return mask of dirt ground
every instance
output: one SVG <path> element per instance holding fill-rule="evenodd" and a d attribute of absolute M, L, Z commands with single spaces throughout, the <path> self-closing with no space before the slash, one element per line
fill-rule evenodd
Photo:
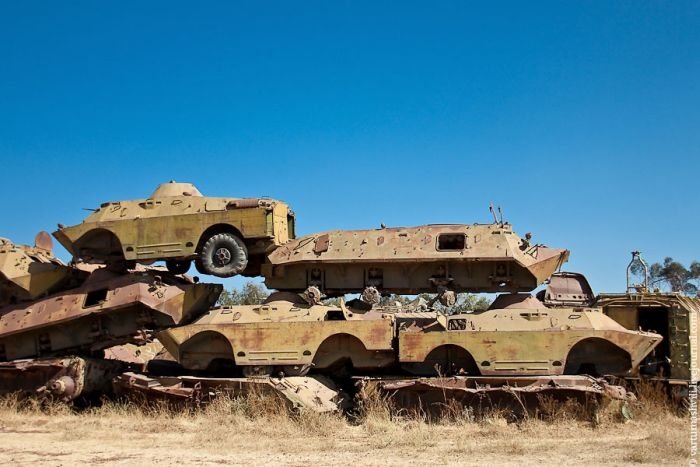
<path fill-rule="evenodd" d="M 563 416 L 552 422 L 532 419 L 509 424 L 504 417 L 493 416 L 476 421 L 465 415 L 437 423 L 431 423 L 414 417 L 399 419 L 375 411 L 354 424 L 336 415 L 304 414 L 292 417 L 273 407 L 252 410 L 247 406 L 228 401 L 194 414 L 112 405 L 77 413 L 65 408 L 46 410 L 19 408 L 6 402 L 0 409 L 0 465 L 76 465 L 80 464 L 167 465 L 367 465 L 550 465 L 554 464 L 603 465 L 687 465 L 690 456 L 689 419 L 663 411 L 653 415 L 647 414 L 624 423 L 610 416 L 597 425 Z"/>

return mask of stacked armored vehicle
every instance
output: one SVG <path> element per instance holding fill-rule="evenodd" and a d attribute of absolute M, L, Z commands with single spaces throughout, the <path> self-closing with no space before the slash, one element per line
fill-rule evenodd
<path fill-rule="evenodd" d="M 383 387 L 437 388 L 475 392 L 474 379 L 487 378 L 489 388 L 518 386 L 529 392 L 556 388 L 623 397 L 624 393 L 598 378 L 604 375 L 632 376 L 663 339 L 659 334 L 629 329 L 602 313 L 584 292 L 566 294 L 551 288 L 538 299 L 528 294 L 555 274 L 568 258 L 569 251 L 532 243 L 530 234 L 521 239 L 508 224 L 440 225 L 353 231 L 335 231 L 294 238 L 294 215 L 286 204 L 272 199 L 204 198 L 193 185 L 172 182 L 161 185 L 149 199 L 104 203 L 76 227 L 60 227 L 53 235 L 74 255 L 74 262 L 67 266 L 52 256 L 49 236 L 40 234 L 34 247 L 18 246 L 3 240 L 0 248 L 0 363 L 0 393 L 28 386 L 69 399 L 81 394 L 77 387 L 99 388 L 108 377 L 118 388 L 174 397 L 200 397 L 200 388 L 239 388 L 263 383 L 291 401 L 323 399 L 326 408 L 332 385 L 352 378 Z M 118 374 L 103 370 L 103 351 L 118 344 L 142 345 L 157 338 L 178 365 L 179 377 L 145 374 L 131 367 Z M 201 283 L 184 275 L 193 261 L 200 272 L 221 277 L 262 275 L 268 287 L 278 290 L 263 304 L 214 308 L 222 286 Z M 450 314 L 456 294 L 464 292 L 501 293 L 488 310 Z M 405 306 L 380 305 L 382 295 L 427 293 L 436 296 L 429 304 L 418 300 Z M 361 296 L 346 303 L 343 296 L 356 293 Z M 151 267 L 155 261 L 166 261 L 166 268 Z M 326 297 L 342 297 L 331 304 L 322 303 Z M 304 398 L 301 393 L 325 396 Z M 100 368 L 87 375 L 87 367 Z"/>
<path fill-rule="evenodd" d="M 80 224 L 68 227 L 60 226 L 53 236 L 78 260 L 90 263 L 112 264 L 117 263 L 150 263 L 156 260 L 165 260 L 169 271 L 178 274 L 187 273 L 193 259 L 199 273 L 223 277 L 236 275 L 257 276 L 268 252 L 294 238 L 294 214 L 285 203 L 267 198 L 234 198 L 204 197 L 192 184 L 171 182 L 160 185 L 148 199 L 128 201 L 105 202 Z"/>
<path fill-rule="evenodd" d="M 341 365 L 359 374 L 391 370 L 395 374 L 411 374 L 419 376 L 456 375 L 485 376 L 607 374 L 624 375 L 636 368 L 661 340 L 658 334 L 627 330 L 595 308 L 549 308 L 528 294 L 501 295 L 488 311 L 448 315 L 431 310 L 394 311 L 375 306 L 369 311 L 353 308 L 340 302 L 338 306 L 312 305 L 306 303 L 275 300 L 259 305 L 215 308 L 189 325 L 173 327 L 159 333 L 158 338 L 187 370 L 212 370 L 240 367 L 245 375 L 305 374 L 309 371 L 327 372 Z"/>

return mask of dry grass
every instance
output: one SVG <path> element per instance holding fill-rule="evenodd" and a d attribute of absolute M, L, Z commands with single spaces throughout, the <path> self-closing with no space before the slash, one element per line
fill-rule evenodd
<path fill-rule="evenodd" d="M 92 464 L 217 465 L 224 464 L 343 465 L 497 464 L 502 465 L 553 464 L 606 465 L 643 464 L 656 465 L 687 464 L 689 455 L 689 417 L 678 415 L 657 399 L 658 392 L 642 393 L 634 409 L 638 415 L 631 421 L 623 421 L 616 407 L 608 407 L 595 424 L 581 416 L 580 408 L 571 403 L 547 405 L 547 400 L 538 414 L 511 424 L 506 414 L 495 412 L 475 416 L 472 411 L 448 403 L 440 420 L 419 413 L 398 412 L 386 401 L 378 397 L 370 398 L 361 408 L 355 419 L 349 420 L 343 416 L 306 412 L 290 414 L 278 399 L 254 394 L 235 399 L 221 398 L 199 411 L 173 409 L 161 404 L 106 403 L 101 407 L 76 412 L 62 405 L 44 407 L 10 398 L 0 401 L 0 464 L 8 465 L 88 463 Z"/>

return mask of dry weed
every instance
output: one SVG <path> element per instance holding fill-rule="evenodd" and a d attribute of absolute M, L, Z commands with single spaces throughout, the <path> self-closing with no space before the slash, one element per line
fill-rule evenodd
<path fill-rule="evenodd" d="M 371 462 L 404 463 L 409 452 L 412 462 L 456 463 L 470 461 L 509 462 L 516 458 L 544 462 L 591 464 L 604 460 L 610 464 L 640 463 L 657 464 L 681 463 L 689 457 L 688 417 L 680 417 L 665 409 L 652 391 L 640 394 L 636 418 L 624 424 L 611 415 L 596 427 L 581 417 L 580 407 L 570 402 L 562 404 L 544 400 L 538 415 L 512 423 L 507 411 L 495 409 L 475 413 L 455 402 L 445 404 L 439 417 L 428 416 L 425 410 L 397 411 L 391 401 L 376 394 L 365 397 L 352 423 L 341 415 L 291 411 L 279 397 L 254 392 L 238 397 L 222 396 L 198 410 L 180 409 L 161 403 L 106 402 L 101 406 L 79 411 L 62 406 L 50 406 L 22 401 L 12 397 L 0 398 L 0 433 L 17 433 L 18 444 L 25 437 L 44 437 L 63 450 L 93 452 L 85 461 L 107 461 L 125 450 L 134 460 L 149 452 L 158 459 L 156 450 L 177 450 L 192 462 L 229 463 L 234 452 L 238 463 L 245 457 L 249 462 L 264 458 L 268 462 L 304 464 L 315 458 L 319 464 Z M 19 444 L 12 448 L 30 461 L 37 450 L 24 448 Z"/>

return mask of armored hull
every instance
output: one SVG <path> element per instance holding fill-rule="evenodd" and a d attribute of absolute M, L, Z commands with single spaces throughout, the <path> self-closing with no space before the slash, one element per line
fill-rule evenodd
<path fill-rule="evenodd" d="M 396 362 L 393 347 L 394 329 L 391 317 L 378 312 L 354 313 L 349 308 L 306 304 L 280 300 L 259 305 L 216 308 L 190 325 L 164 330 L 157 335 L 158 339 L 183 367 L 190 370 L 212 370 L 242 368 L 244 375 L 259 374 L 270 374 L 279 370 L 288 375 L 304 374 L 312 367 L 318 370 L 332 370 L 346 364 L 369 372 L 392 366 Z"/>
<path fill-rule="evenodd" d="M 398 337 L 398 358 L 403 368 L 413 374 L 433 377 L 438 374 L 465 374 L 475 376 L 542 375 L 628 375 L 635 371 L 641 362 L 663 340 L 659 334 L 625 329 L 596 308 L 549 308 L 528 294 L 502 295 L 488 311 L 438 317 L 433 323 L 415 319 L 408 314 L 396 316 L 400 323 Z"/>
<path fill-rule="evenodd" d="M 0 361 L 28 358 L 65 355 L 72 352 L 82 355 L 94 355 L 96 351 L 115 345 L 126 343 L 144 343 L 154 330 L 188 323 L 211 307 L 216 301 L 221 291 L 221 285 L 205 284 L 195 284 L 183 278 L 170 276 L 153 271 L 133 272 L 121 275 L 102 268 L 94 272 L 78 287 L 26 303 L 10 305 L 0 308 Z"/>
<path fill-rule="evenodd" d="M 311 287 L 316 287 L 329 296 L 366 291 L 370 287 L 382 293 L 413 294 L 436 292 L 447 290 L 455 292 L 513 292 L 533 290 L 561 266 L 568 259 L 569 251 L 530 244 L 529 240 L 518 237 L 507 223 L 487 225 L 432 225 L 404 228 L 384 228 L 375 230 L 333 231 L 305 236 L 279 247 L 268 256 L 269 263 L 263 265 L 262 272 L 267 286 L 274 289 L 299 292 Z"/>

